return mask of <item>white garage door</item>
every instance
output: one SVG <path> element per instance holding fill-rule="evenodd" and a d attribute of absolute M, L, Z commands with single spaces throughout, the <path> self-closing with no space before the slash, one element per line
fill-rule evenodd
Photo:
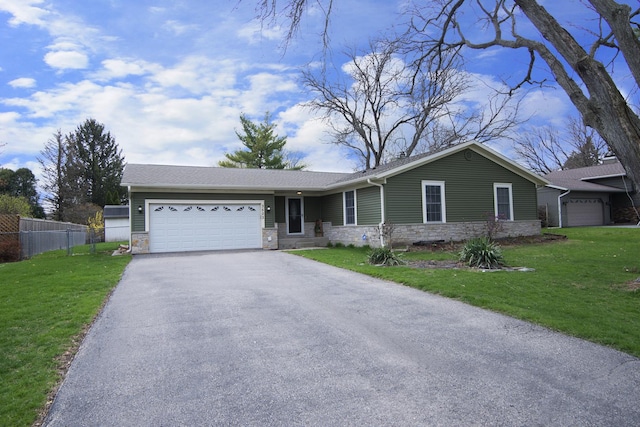
<path fill-rule="evenodd" d="M 149 245 L 151 253 L 233 249 L 262 248 L 262 232 L 261 205 L 257 203 L 204 203 L 200 204 L 172 203 L 150 203 L 149 208 Z"/>
<path fill-rule="evenodd" d="M 567 205 L 568 225 L 571 226 L 599 226 L 604 224 L 604 217 L 603 204 L 601 199 L 587 198 L 572 198 Z"/>

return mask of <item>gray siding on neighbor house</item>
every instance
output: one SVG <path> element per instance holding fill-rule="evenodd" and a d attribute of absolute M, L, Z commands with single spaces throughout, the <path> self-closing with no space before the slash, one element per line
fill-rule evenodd
<path fill-rule="evenodd" d="M 488 214 L 494 214 L 494 183 L 512 183 L 514 214 L 514 220 L 537 220 L 537 200 L 535 184 L 499 165 L 475 152 L 472 152 L 469 159 L 464 155 L 470 151 L 465 150 L 395 176 L 388 179 L 385 187 L 387 222 L 399 224 L 423 223 L 422 194 L 422 180 L 445 181 L 446 222 L 478 221 L 486 220 Z"/>
<path fill-rule="evenodd" d="M 380 191 L 380 187 L 368 187 L 357 190 L 357 225 L 378 225 L 381 220 Z"/>
<path fill-rule="evenodd" d="M 547 225 L 550 226 L 555 227 L 559 226 L 558 198 L 564 191 L 559 190 L 547 187 L 545 187 L 538 190 L 537 197 L 538 195 L 538 207 L 545 213 L 547 220 Z"/>
<path fill-rule="evenodd" d="M 323 205 L 323 221 L 327 222 L 331 222 L 333 226 L 340 226 L 344 224 L 343 215 L 343 193 L 342 192 L 322 197 Z"/>
<path fill-rule="evenodd" d="M 145 200 L 200 200 L 204 201 L 213 200 L 253 200 L 264 201 L 265 207 L 269 205 L 273 207 L 271 213 L 265 213 L 265 227 L 269 228 L 274 226 L 274 209 L 275 203 L 273 195 L 257 194 L 232 194 L 226 193 L 222 194 L 214 193 L 190 193 L 152 192 L 135 192 L 131 194 L 131 207 L 132 215 L 131 222 L 132 232 L 139 232 L 145 230 L 145 214 L 139 214 L 136 208 L 140 205 L 145 207 Z"/>

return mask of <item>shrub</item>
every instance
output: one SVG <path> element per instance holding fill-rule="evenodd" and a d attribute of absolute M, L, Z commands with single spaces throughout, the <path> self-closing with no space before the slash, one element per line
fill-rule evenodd
<path fill-rule="evenodd" d="M 13 239 L 6 236 L 0 240 L 0 263 L 7 262 L 13 262 L 20 261 L 21 257 L 21 249 L 19 240 L 17 238 Z"/>
<path fill-rule="evenodd" d="M 504 265 L 504 259 L 501 249 L 498 244 L 497 244 L 487 237 L 481 237 L 468 240 L 460 252 L 460 260 L 471 267 L 490 269 L 497 269 Z"/>
<path fill-rule="evenodd" d="M 406 261 L 398 254 L 397 254 L 387 247 L 383 247 L 379 248 L 375 248 L 369 253 L 368 260 L 369 263 L 375 265 L 393 266 L 406 264 Z"/>

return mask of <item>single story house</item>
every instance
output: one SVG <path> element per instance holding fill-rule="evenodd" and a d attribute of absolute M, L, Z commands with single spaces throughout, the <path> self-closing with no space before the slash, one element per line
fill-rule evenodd
<path fill-rule="evenodd" d="M 594 166 L 552 172 L 543 177 L 550 182 L 547 186 L 538 189 L 538 199 L 542 214 L 547 220 L 548 225 L 556 227 L 587 226 L 599 226 L 617 223 L 636 223 L 640 220 L 635 207 L 640 206 L 640 197 L 631 180 L 626 177 L 626 173 L 621 163 L 614 158 L 606 158 L 602 164 Z"/>
<path fill-rule="evenodd" d="M 105 237 L 106 242 L 128 241 L 130 238 L 130 223 L 129 219 L 130 215 L 129 210 L 129 206 L 115 205 L 105 205 L 103 209 L 103 213 Z"/>
<path fill-rule="evenodd" d="M 416 241 L 458 241 L 485 233 L 488 218 L 503 218 L 502 234 L 510 236 L 539 234 L 541 229 L 537 213 L 536 189 L 549 182 L 486 146 L 473 141 L 439 151 L 400 159 L 376 168 L 353 173 L 334 173 L 303 171 L 126 164 L 121 185 L 127 186 L 131 210 L 131 253 L 150 253 L 249 248 L 279 249 L 331 243 L 378 246 L 386 244 L 410 244 Z"/>

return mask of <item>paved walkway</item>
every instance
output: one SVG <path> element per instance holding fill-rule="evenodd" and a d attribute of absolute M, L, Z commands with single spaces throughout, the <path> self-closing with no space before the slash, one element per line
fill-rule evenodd
<path fill-rule="evenodd" d="M 432 425 L 477 425 L 640 426 L 640 360 L 625 354 L 448 299 L 327 266 L 281 252 L 247 252 L 135 257 L 103 312 L 84 341 L 46 420 L 48 426 L 161 426 L 231 425 L 235 426 Z"/>

